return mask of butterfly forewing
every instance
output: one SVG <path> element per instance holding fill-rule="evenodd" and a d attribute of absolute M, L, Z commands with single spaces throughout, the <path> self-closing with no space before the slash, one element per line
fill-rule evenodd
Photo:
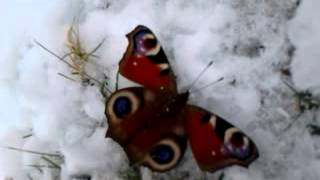
<path fill-rule="evenodd" d="M 195 106 L 187 105 L 186 117 L 187 117 L 185 125 L 189 140 L 190 145 L 194 156 L 197 163 L 201 169 L 208 171 L 215 171 L 222 168 L 235 164 L 247 166 L 258 157 L 258 154 L 256 146 L 251 139 L 238 129 L 220 117 L 209 112 L 201 108 Z"/>
<path fill-rule="evenodd" d="M 127 36 L 129 43 L 128 47 L 124 55 L 119 64 L 119 71 L 121 75 L 129 79 L 142 85 L 147 88 L 164 91 L 170 91 L 176 93 L 176 88 L 175 79 L 166 56 L 158 40 L 154 34 L 147 28 L 141 25 L 137 27 L 130 33 Z"/>

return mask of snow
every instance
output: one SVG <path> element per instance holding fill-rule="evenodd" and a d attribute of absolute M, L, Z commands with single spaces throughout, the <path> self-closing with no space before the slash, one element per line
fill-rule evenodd
<path fill-rule="evenodd" d="M 297 50 L 291 66 L 296 73 L 293 74 L 293 79 L 296 85 L 302 88 L 308 88 L 313 90 L 319 93 L 320 88 L 319 85 L 320 83 L 318 78 L 313 78 L 314 75 L 318 73 L 319 62 L 318 58 L 320 52 L 318 51 L 320 35 L 319 31 L 320 27 L 317 17 L 314 13 L 316 8 L 320 6 L 320 3 L 317 1 L 307 1 L 301 4 L 301 8 L 298 9 L 297 14 L 298 16 L 290 23 L 290 27 L 289 36 L 291 40 L 296 46 Z"/>
<path fill-rule="evenodd" d="M 222 116 L 248 134 L 258 146 L 260 157 L 246 169 L 238 166 L 229 167 L 214 173 L 204 173 L 198 169 L 189 150 L 177 168 L 165 173 L 153 173 L 147 168 L 139 168 L 142 179 L 180 178 L 189 179 L 201 178 L 214 179 L 224 173 L 224 180 L 319 180 L 320 156 L 319 136 L 310 134 L 306 126 L 311 123 L 320 125 L 319 110 L 306 110 L 291 128 L 285 129 L 299 112 L 295 105 L 296 100 L 293 92 L 282 81 L 289 82 L 299 91 L 310 90 L 315 97 L 320 94 L 319 66 L 320 24 L 318 20 L 320 3 L 316 0 L 301 1 L 293 0 L 278 1 L 234 0 L 219 1 L 215 0 L 174 1 L 128 0 L 72 0 L 64 1 L 14 0 L 0 2 L 0 21 L 2 25 L 0 34 L 0 179 L 82 179 L 89 175 L 93 179 L 126 179 L 130 172 L 128 160 L 124 152 L 116 142 L 104 137 L 108 126 L 105 120 L 104 108 L 106 88 L 113 91 L 118 62 L 121 58 L 128 44 L 125 35 L 139 24 L 149 27 L 159 39 L 177 76 L 177 84 L 180 91 L 185 90 L 207 64 L 213 60 L 212 65 L 195 85 L 198 89 L 224 76 L 223 81 L 191 94 L 190 103 L 203 107 Z M 98 83 L 88 85 L 81 81 L 79 76 L 72 75 L 70 67 L 39 46 L 35 40 L 60 56 L 70 52 L 67 46 L 67 32 L 73 22 L 78 27 L 81 44 L 88 53 L 104 40 L 103 45 L 93 54 L 98 57 L 91 57 L 84 70 L 101 83 L 108 84 L 105 88 Z M 52 156 L 24 152 L 25 150 L 56 154 Z M 59 168 L 33 167 L 39 165 L 53 166 L 50 160 L 56 163 Z M 125 81 L 120 81 L 120 87 L 132 85 Z M 284 71 L 290 69 L 291 76 L 285 75 Z M 59 73 L 71 78 L 62 77 Z M 21 149 L 14 150 L 7 147 Z"/>

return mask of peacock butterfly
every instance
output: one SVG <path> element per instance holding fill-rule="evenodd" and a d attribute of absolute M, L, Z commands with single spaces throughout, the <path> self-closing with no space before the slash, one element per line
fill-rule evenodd
<path fill-rule="evenodd" d="M 144 87 L 130 87 L 117 90 L 110 96 L 106 102 L 106 106 L 105 113 L 107 117 L 109 126 L 106 136 L 111 138 L 120 144 L 126 152 L 132 164 L 141 164 L 146 166 L 155 171 L 166 171 L 176 166 L 181 159 L 189 141 L 195 159 L 199 167 L 203 170 L 212 172 L 230 165 L 237 164 L 246 167 L 259 156 L 256 146 L 248 136 L 222 118 L 208 111 L 196 106 L 187 103 L 190 92 L 188 91 L 181 93 L 177 92 L 175 77 L 170 67 L 168 60 L 155 35 L 146 27 L 139 25 L 127 36 L 129 44 L 123 57 L 119 63 L 119 73 L 126 78 L 142 85 Z"/>

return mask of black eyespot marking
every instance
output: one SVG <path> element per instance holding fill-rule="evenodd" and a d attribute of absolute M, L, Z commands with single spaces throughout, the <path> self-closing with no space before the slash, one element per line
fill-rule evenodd
<path fill-rule="evenodd" d="M 201 118 L 200 120 L 202 124 L 203 123 L 204 124 L 209 122 L 211 117 L 211 114 L 207 113 L 208 114 L 204 114 Z"/>
<path fill-rule="evenodd" d="M 230 142 L 233 146 L 238 147 L 243 146 L 244 142 L 244 135 L 240 132 L 235 132 L 232 136 L 230 140 Z"/>
<path fill-rule="evenodd" d="M 113 106 L 113 110 L 115 114 L 118 118 L 122 118 L 129 114 L 130 114 L 130 113 L 132 109 L 132 104 L 129 98 L 124 96 L 122 96 L 118 97 L 115 101 Z"/>
<path fill-rule="evenodd" d="M 171 162 L 173 160 L 174 156 L 174 150 L 169 146 L 164 144 L 160 144 L 156 146 L 151 150 L 150 155 L 153 160 L 159 164 L 167 164 Z"/>
<path fill-rule="evenodd" d="M 160 71 L 160 75 L 163 76 L 168 75 L 170 72 L 169 68 L 165 69 L 164 69 Z"/>
<path fill-rule="evenodd" d="M 154 48 L 157 44 L 157 40 L 155 39 L 148 38 L 143 41 L 143 45 L 145 49 L 149 49 Z"/>
<path fill-rule="evenodd" d="M 160 64 L 165 63 L 169 63 L 165 54 L 162 48 L 160 50 L 156 55 L 152 56 L 148 56 L 153 63 Z"/>
<path fill-rule="evenodd" d="M 239 131 L 235 128 L 229 128 L 226 132 L 224 142 L 224 152 L 233 156 L 240 159 L 245 159 L 249 157 L 250 157 L 251 152 L 251 148 L 252 144 L 248 138 L 241 132 Z"/>
<path fill-rule="evenodd" d="M 224 138 L 224 137 L 226 130 L 232 127 L 233 127 L 233 126 L 223 119 L 221 117 L 217 116 L 216 126 L 215 130 L 218 136 L 222 138 Z"/>

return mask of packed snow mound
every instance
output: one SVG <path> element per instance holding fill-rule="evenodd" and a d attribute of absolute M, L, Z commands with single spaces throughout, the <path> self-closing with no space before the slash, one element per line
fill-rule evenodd
<path fill-rule="evenodd" d="M 32 0 L 26 1 L 16 0 L 0 3 L 0 17 L 3 27 L 0 31 L 0 123 L 0 179 L 66 179 L 213 179 L 236 180 L 299 180 L 303 179 L 316 180 L 320 178 L 319 140 L 320 129 L 319 111 L 316 106 L 320 92 L 318 49 L 320 45 L 319 1 L 315 0 L 304 1 L 294 0 L 279 1 L 231 0 L 222 1 L 214 0 L 174 1 L 94 0 L 44 1 Z M 161 43 L 176 76 L 179 91 L 183 91 L 212 60 L 213 64 L 195 85 L 199 88 L 224 76 L 224 80 L 200 91 L 192 92 L 189 103 L 200 106 L 221 116 L 242 130 L 257 144 L 260 156 L 248 169 L 238 166 L 231 166 L 214 173 L 202 172 L 193 160 L 192 153 L 188 150 L 179 165 L 172 170 L 164 173 L 155 173 L 146 168 L 134 169 L 130 168 L 126 154 L 118 144 L 109 138 L 105 138 L 105 133 L 108 126 L 104 112 L 106 99 L 115 88 L 116 76 L 119 62 L 128 45 L 126 35 L 138 25 L 145 25 L 153 31 Z M 86 62 L 73 61 L 74 52 L 85 52 Z M 123 80 L 118 83 L 120 87 L 131 86 L 133 83 Z M 310 96 L 302 96 L 308 90 Z M 70 47 L 79 47 L 75 51 Z"/>

